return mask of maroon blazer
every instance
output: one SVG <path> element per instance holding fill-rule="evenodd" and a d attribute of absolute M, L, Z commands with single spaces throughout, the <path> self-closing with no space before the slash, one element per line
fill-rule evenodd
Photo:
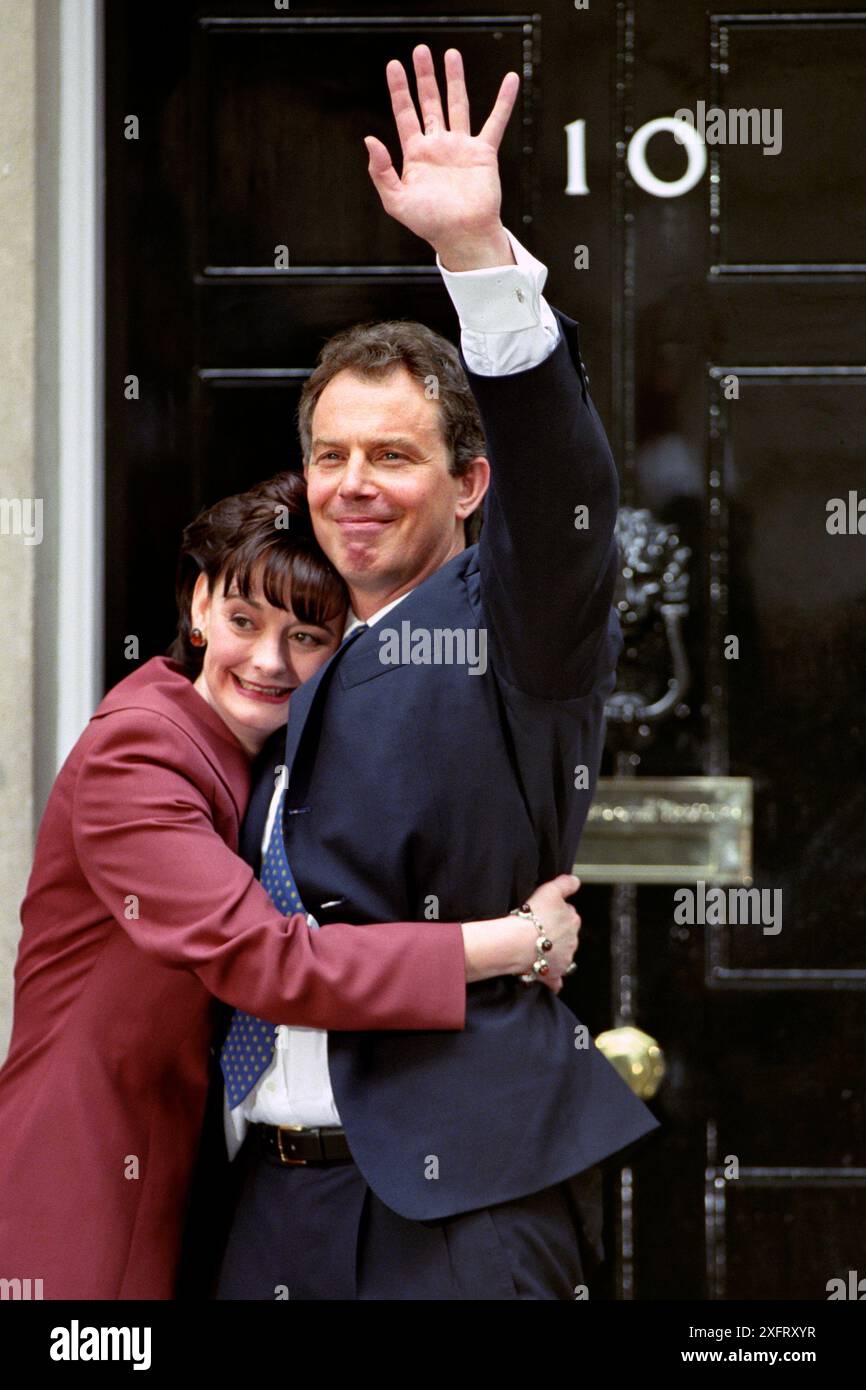
<path fill-rule="evenodd" d="M 157 656 L 122 681 L 105 697 L 56 778 L 40 827 L 33 868 L 21 912 L 23 931 L 15 971 L 14 1023 L 9 1055 L 0 1072 L 0 1278 L 42 1278 L 45 1299 L 171 1299 L 184 1215 L 206 1098 L 209 1046 L 217 998 L 274 1022 L 335 1030 L 461 1030 L 465 1024 L 466 992 L 463 939 L 459 923 L 336 924 L 312 931 L 301 914 L 283 918 L 235 849 L 250 787 L 249 761 L 242 747 L 175 662 Z"/>

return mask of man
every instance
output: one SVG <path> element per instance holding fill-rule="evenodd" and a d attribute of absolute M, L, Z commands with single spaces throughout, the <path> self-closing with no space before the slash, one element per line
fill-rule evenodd
<path fill-rule="evenodd" d="M 501 225 L 497 151 L 520 84 L 509 72 L 482 132 L 472 137 L 460 54 L 446 52 L 447 128 L 429 48 L 413 53 L 423 131 L 400 63 L 386 71 L 404 162 L 399 178 L 382 143 L 368 136 L 369 172 L 386 211 L 430 244 L 462 322 L 461 354 L 419 324 L 366 325 L 330 340 L 302 394 L 300 423 L 311 512 L 317 538 L 348 584 L 352 606 L 342 648 L 292 700 L 285 752 L 261 776 L 246 818 L 247 856 L 278 844 L 304 905 L 317 922 L 427 917 L 432 921 L 488 915 L 522 904 L 534 883 L 571 868 L 601 762 L 604 700 L 612 689 L 621 640 L 611 604 L 617 562 L 613 531 L 618 493 L 611 452 L 589 394 L 574 322 L 546 305 L 540 294 L 546 272 Z M 570 1298 L 599 1258 L 597 1163 L 659 1127 L 553 992 L 504 976 L 469 988 L 463 1032 L 364 1033 L 283 1029 L 243 1098 L 232 1099 L 229 1134 L 243 1141 L 241 1189 L 218 1285 L 219 1298 L 481 1299 Z M 466 545 L 466 531 L 486 494 L 480 543 Z M 361 817 L 374 788 L 378 815 Z"/>

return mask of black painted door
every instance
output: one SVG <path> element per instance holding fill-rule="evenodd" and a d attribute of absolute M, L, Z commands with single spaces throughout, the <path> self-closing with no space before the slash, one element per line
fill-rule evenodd
<path fill-rule="evenodd" d="M 624 505 L 648 509 L 691 551 L 685 641 L 691 686 L 653 729 L 613 730 L 606 772 L 637 777 L 734 776 L 753 780 L 753 884 L 782 896 L 782 929 L 677 923 L 673 884 L 585 887 L 579 971 L 565 996 L 593 1031 L 636 1023 L 660 1043 L 668 1070 L 652 1103 L 665 1128 L 630 1166 L 609 1172 L 605 1239 L 610 1258 L 593 1298 L 827 1298 L 827 1282 L 861 1265 L 866 1191 L 863 1094 L 864 882 L 864 538 L 856 528 L 863 478 L 864 166 L 858 130 L 866 45 L 866 13 L 844 6 L 818 13 L 796 0 L 775 16 L 751 0 L 720 16 L 696 0 L 574 4 L 541 0 L 529 11 L 451 3 L 393 6 L 148 3 L 111 0 L 106 11 L 107 502 L 106 683 L 167 646 L 173 627 L 172 571 L 181 527 L 202 504 L 300 461 L 292 413 L 321 341 L 349 321 L 415 316 L 456 339 L 456 320 L 428 250 L 383 215 L 368 178 L 362 136 L 377 133 L 397 156 L 383 67 L 422 41 L 463 50 L 474 119 L 486 113 L 505 70 L 523 73 L 522 96 L 503 144 L 504 221 L 549 268 L 547 298 L 579 321 L 592 390 L 621 468 Z M 648 123 L 688 108 L 700 136 L 684 144 Z M 842 498 L 854 534 L 828 530 L 828 503 Z M 725 128 L 711 111 L 757 113 Z"/>

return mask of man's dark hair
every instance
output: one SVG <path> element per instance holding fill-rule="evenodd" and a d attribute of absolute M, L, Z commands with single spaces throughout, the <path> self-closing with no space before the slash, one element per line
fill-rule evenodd
<path fill-rule="evenodd" d="M 298 428 L 304 459 L 309 461 L 312 441 L 312 419 L 316 403 L 328 382 L 342 370 L 350 370 L 363 377 L 381 380 L 402 364 L 426 391 L 436 391 L 429 398 L 438 400 L 443 439 L 450 457 L 449 470 L 453 476 L 464 476 L 471 459 L 487 452 L 480 416 L 456 348 L 445 338 L 421 323 L 407 320 L 361 323 L 335 334 L 323 345 L 315 368 L 302 389 L 298 410 Z M 482 521 L 482 504 L 463 522 L 467 545 L 477 539 Z"/>

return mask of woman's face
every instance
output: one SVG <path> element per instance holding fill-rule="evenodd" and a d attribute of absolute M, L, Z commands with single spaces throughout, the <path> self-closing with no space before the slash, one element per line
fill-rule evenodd
<path fill-rule="evenodd" d="M 346 612 L 342 608 L 325 628 L 299 622 L 287 602 L 286 611 L 269 604 L 256 580 L 249 599 L 244 599 L 234 585 L 223 597 L 223 577 L 218 577 L 211 595 L 205 574 L 198 575 L 191 606 L 192 626 L 199 628 L 206 639 L 203 669 L 193 684 L 253 757 L 273 732 L 286 723 L 291 692 L 315 673 L 340 645 Z"/>

